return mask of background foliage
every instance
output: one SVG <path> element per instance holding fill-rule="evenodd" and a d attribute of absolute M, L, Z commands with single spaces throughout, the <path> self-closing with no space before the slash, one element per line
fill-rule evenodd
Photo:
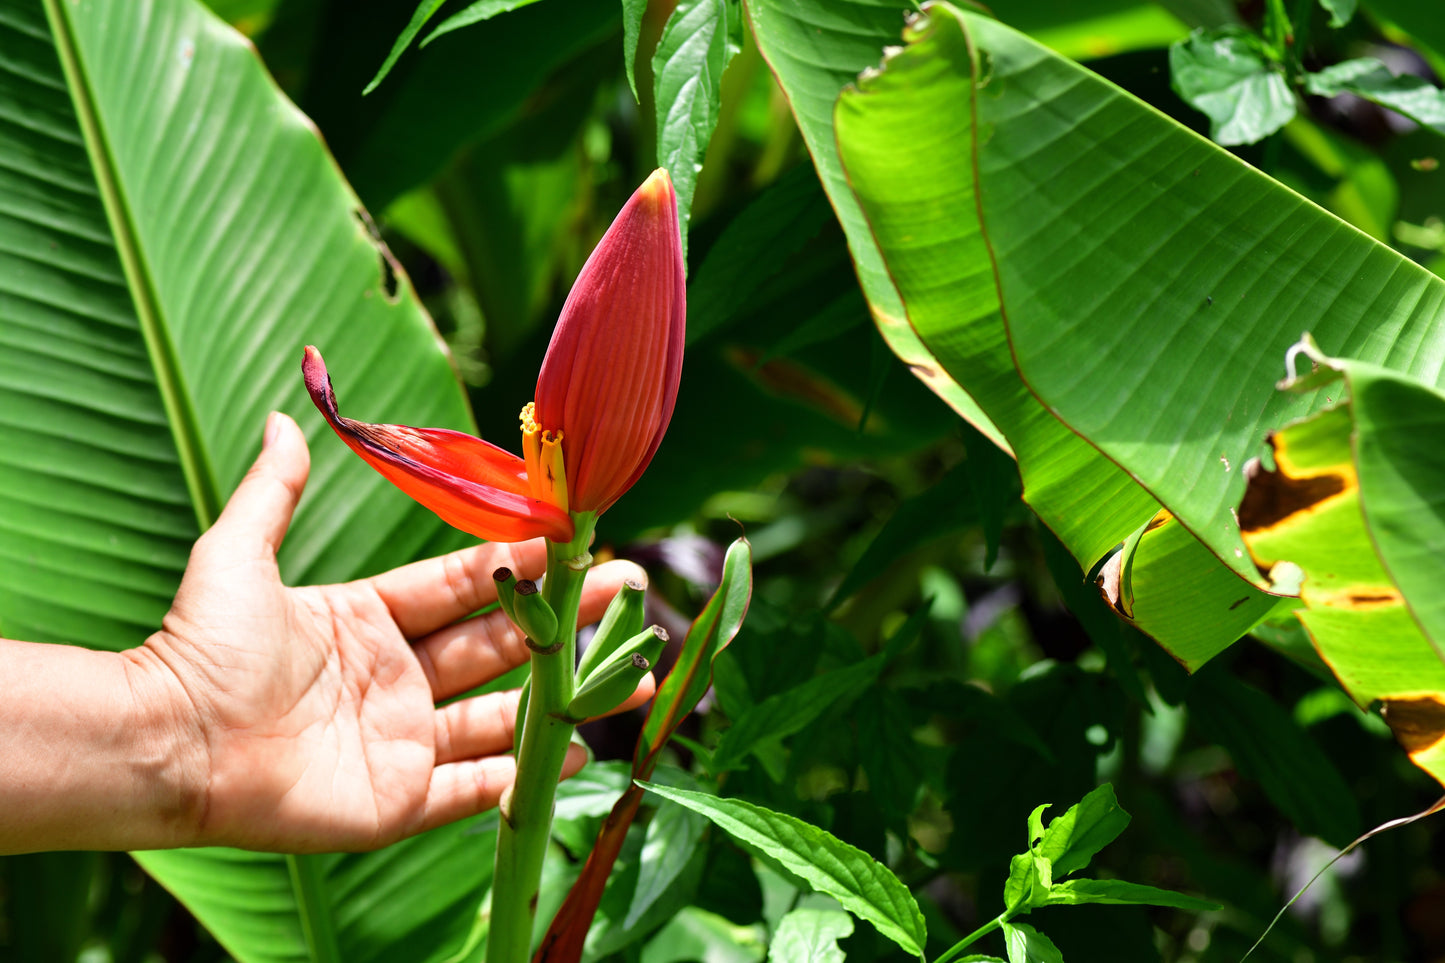
<path fill-rule="evenodd" d="M 7 636 L 118 647 L 138 643 L 164 610 L 192 540 L 253 457 L 264 412 L 278 406 L 301 419 L 313 443 L 314 475 L 282 563 L 293 581 L 353 577 L 459 542 L 324 436 L 294 367 L 307 341 L 349 372 L 347 407 L 365 419 L 471 427 L 508 445 L 562 298 L 596 238 L 646 171 L 665 163 L 689 199 L 689 350 L 674 424 L 649 473 L 602 521 L 599 545 L 649 566 L 661 621 L 678 637 L 705 600 L 740 521 L 753 544 L 754 594 L 746 627 L 716 663 L 715 691 L 653 778 L 678 800 L 703 788 L 801 820 L 887 865 L 917 900 L 929 959 L 1004 910 L 1014 861 L 1033 846 L 1036 807 L 1056 816 L 1107 780 L 1133 822 L 1089 864 L 1090 875 L 1201 894 L 1222 910 L 1045 905 L 977 951 L 1106 960 L 1236 960 L 1325 856 L 1374 824 L 1424 808 L 1439 790 L 1339 688 L 1291 615 L 1254 626 L 1275 607 L 1231 517 L 1246 488 L 1240 469 L 1272 429 L 1338 398 L 1275 394 L 1286 347 L 1308 328 L 1328 355 L 1365 359 L 1437 385 L 1443 190 L 1434 88 L 1445 42 L 1431 4 L 1399 0 L 1323 4 L 1013 0 L 992 5 L 999 21 L 938 10 L 904 37 L 906 4 L 872 0 L 426 2 L 420 10 L 372 0 L 157 0 L 142 5 L 3 0 L 0 29 L 0 627 Z M 203 851 L 129 856 L 52 853 L 1 860 L 0 956 L 21 961 L 444 960 L 462 951 L 491 868 L 484 817 L 376 854 L 305 859 Z M 773 859 L 755 857 L 692 809 L 651 796 L 625 842 L 588 943 L 588 958 L 762 960 L 897 958 L 886 923 L 855 921 Z M 1439 850 L 1427 821 L 1375 838 L 1314 886 L 1257 952 L 1262 960 L 1428 960 L 1445 954 Z M 564 788 L 548 899 L 559 906 L 630 769 L 640 717 L 589 732 L 602 763 Z M 1388 419 L 1357 398 L 1348 412 L 1387 442 Z M 460 385 L 433 344 L 427 313 L 450 344 Z M 1084 575 L 1107 561 L 1113 609 Z"/>

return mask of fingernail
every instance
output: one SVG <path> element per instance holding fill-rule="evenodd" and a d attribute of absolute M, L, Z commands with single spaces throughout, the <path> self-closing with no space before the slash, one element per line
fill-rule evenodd
<path fill-rule="evenodd" d="M 279 432 L 281 426 L 279 412 L 271 411 L 267 417 L 263 437 L 263 450 L 268 447 L 273 443 Z"/>

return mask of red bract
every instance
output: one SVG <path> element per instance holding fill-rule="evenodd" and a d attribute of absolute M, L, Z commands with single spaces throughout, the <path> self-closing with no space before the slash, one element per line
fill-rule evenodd
<path fill-rule="evenodd" d="M 659 169 L 634 193 L 588 259 L 570 293 L 552 337 L 536 388 L 535 420 L 543 430 L 561 430 L 570 510 L 578 512 L 603 512 L 636 482 L 656 452 L 673 412 L 679 384 L 685 333 L 685 286 L 675 192 L 666 170 Z"/>
<path fill-rule="evenodd" d="M 658 170 L 632 195 L 585 264 L 563 308 L 540 373 L 535 402 L 522 410 L 524 459 L 462 432 L 360 422 L 340 416 L 322 356 L 309 346 L 302 366 L 311 398 L 341 438 L 380 473 L 454 527 L 493 541 L 519 541 L 541 535 L 570 542 L 576 529 L 568 512 L 601 513 L 630 488 L 652 459 L 671 418 L 679 383 L 685 329 L 685 292 L 675 191 L 665 170 Z"/>
<path fill-rule="evenodd" d="M 315 404 L 345 443 L 391 482 L 454 527 L 487 540 L 513 542 L 543 536 L 562 541 L 570 540 L 575 526 L 565 510 L 532 496 L 523 459 L 475 437 L 458 431 L 361 422 L 340 416 L 324 360 L 316 348 L 307 346 L 303 363 L 306 386 Z"/>

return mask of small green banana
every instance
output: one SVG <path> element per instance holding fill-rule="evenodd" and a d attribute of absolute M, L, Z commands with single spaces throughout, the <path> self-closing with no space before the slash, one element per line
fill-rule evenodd
<path fill-rule="evenodd" d="M 580 683 L 589 677 L 593 671 L 624 644 L 636 636 L 644 627 L 645 615 L 644 608 L 646 584 L 643 580 L 628 579 L 611 602 L 590 643 L 584 652 L 577 668 L 575 677 Z"/>
<path fill-rule="evenodd" d="M 500 567 L 493 571 L 493 577 L 497 592 L 497 599 L 501 608 L 508 618 L 515 623 L 514 610 L 514 601 L 517 582 L 511 569 L 506 567 Z"/>
<path fill-rule="evenodd" d="M 571 718 L 581 720 L 602 715 L 614 709 L 629 697 L 643 677 L 660 656 L 668 641 L 668 634 L 659 626 L 652 626 L 627 641 L 616 650 L 608 660 L 591 672 L 581 685 L 565 713 Z"/>
<path fill-rule="evenodd" d="M 513 620 L 523 631 L 531 641 L 533 650 L 547 650 L 557 641 L 558 621 L 556 614 L 542 596 L 535 582 L 525 579 L 517 582 L 513 602 Z"/>

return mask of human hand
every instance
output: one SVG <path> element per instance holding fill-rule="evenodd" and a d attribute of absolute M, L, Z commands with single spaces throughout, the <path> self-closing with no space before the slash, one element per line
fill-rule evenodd
<path fill-rule="evenodd" d="M 491 572 L 506 565 L 523 577 L 538 577 L 546 564 L 544 543 L 487 544 L 342 585 L 290 588 L 282 584 L 274 557 L 308 477 L 309 457 L 304 436 L 289 416 L 272 414 L 263 451 L 213 527 L 195 545 L 179 593 L 159 632 L 128 654 L 139 671 L 141 698 L 166 701 L 182 753 L 178 763 L 194 836 L 178 842 L 291 852 L 365 850 L 494 807 L 516 772 L 511 752 L 518 692 L 472 697 L 437 710 L 434 703 L 467 691 L 528 660 L 524 639 L 500 611 L 457 622 L 496 599 Z M 598 565 L 588 576 L 578 621 L 596 621 L 625 579 L 642 577 L 631 562 Z M 650 675 L 619 711 L 645 702 L 654 688 Z M 583 767 L 585 751 L 570 747 L 563 777 Z"/>

